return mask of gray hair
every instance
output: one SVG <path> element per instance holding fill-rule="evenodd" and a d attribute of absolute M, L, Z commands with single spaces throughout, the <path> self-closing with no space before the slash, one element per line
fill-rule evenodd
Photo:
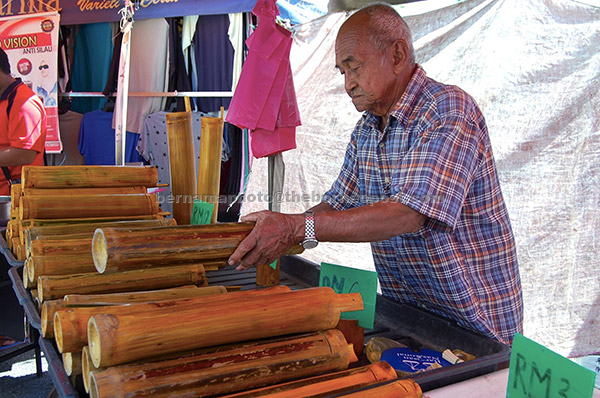
<path fill-rule="evenodd" d="M 404 20 L 393 7 L 386 3 L 380 2 L 376 2 L 364 6 L 357 12 L 365 12 L 369 17 L 368 34 L 373 45 L 383 53 L 385 53 L 389 45 L 395 41 L 400 39 L 406 42 L 409 49 L 409 60 L 414 63 L 414 51 L 411 32 L 410 29 Z"/>

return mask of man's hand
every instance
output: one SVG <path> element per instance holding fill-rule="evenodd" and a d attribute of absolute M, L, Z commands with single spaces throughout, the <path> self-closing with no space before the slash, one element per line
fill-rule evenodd
<path fill-rule="evenodd" d="M 301 214 L 284 214 L 268 211 L 259 211 L 261 212 L 252 213 L 242 217 L 241 222 L 254 221 L 256 224 L 252 231 L 241 243 L 228 260 L 229 265 L 238 265 L 236 270 L 244 270 L 256 265 L 270 264 L 282 255 L 291 247 L 299 243 L 304 235 L 304 216 Z"/>

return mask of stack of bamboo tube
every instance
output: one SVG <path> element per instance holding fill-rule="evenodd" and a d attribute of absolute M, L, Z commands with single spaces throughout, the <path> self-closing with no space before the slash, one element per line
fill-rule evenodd
<path fill-rule="evenodd" d="M 11 185 L 11 217 L 6 230 L 6 241 L 18 260 L 23 262 L 27 256 L 25 245 L 25 231 L 32 227 L 63 226 L 137 220 L 160 220 L 164 218 L 159 207 L 156 196 L 147 193 L 149 187 L 156 187 L 158 180 L 157 170 L 153 167 L 93 166 L 23 166 L 20 184 Z"/>

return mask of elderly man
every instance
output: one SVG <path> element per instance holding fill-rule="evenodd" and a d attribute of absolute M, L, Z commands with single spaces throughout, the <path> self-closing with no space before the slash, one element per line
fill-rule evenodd
<path fill-rule="evenodd" d="M 10 195 L 10 183 L 20 179 L 22 165 L 43 165 L 43 157 L 46 133 L 46 113 L 40 98 L 19 79 L 12 78 L 10 66 L 7 54 L 0 47 L 0 165 L 4 174 L 0 178 L 0 195 Z"/>
<path fill-rule="evenodd" d="M 271 262 L 291 246 L 299 243 L 309 249 L 319 241 L 370 242 L 383 295 L 404 303 L 425 308 L 502 342 L 511 345 L 514 334 L 522 331 L 522 296 L 513 234 L 501 191 L 485 121 L 475 101 L 459 88 L 442 84 L 430 79 L 415 61 L 410 30 L 394 9 L 384 3 L 364 7 L 351 16 L 341 27 L 336 40 L 336 66 L 344 77 L 345 88 L 357 110 L 364 112 L 353 131 L 340 174 L 321 202 L 304 214 L 282 214 L 264 211 L 245 216 L 244 221 L 256 221 L 256 227 L 231 256 L 229 264 L 238 264 L 238 269 Z"/>

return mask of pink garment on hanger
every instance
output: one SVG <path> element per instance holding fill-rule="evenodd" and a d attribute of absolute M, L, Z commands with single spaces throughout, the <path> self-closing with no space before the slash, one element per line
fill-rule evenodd
<path fill-rule="evenodd" d="M 276 24 L 275 17 L 279 14 L 274 0 L 259 0 L 252 12 L 259 17 L 258 27 L 246 41 L 249 52 L 227 114 L 226 121 L 239 127 L 250 129 L 252 137 L 251 146 L 255 157 L 261 157 L 295 148 L 295 127 L 300 125 L 300 120 L 289 59 L 292 41 L 291 32 Z"/>

